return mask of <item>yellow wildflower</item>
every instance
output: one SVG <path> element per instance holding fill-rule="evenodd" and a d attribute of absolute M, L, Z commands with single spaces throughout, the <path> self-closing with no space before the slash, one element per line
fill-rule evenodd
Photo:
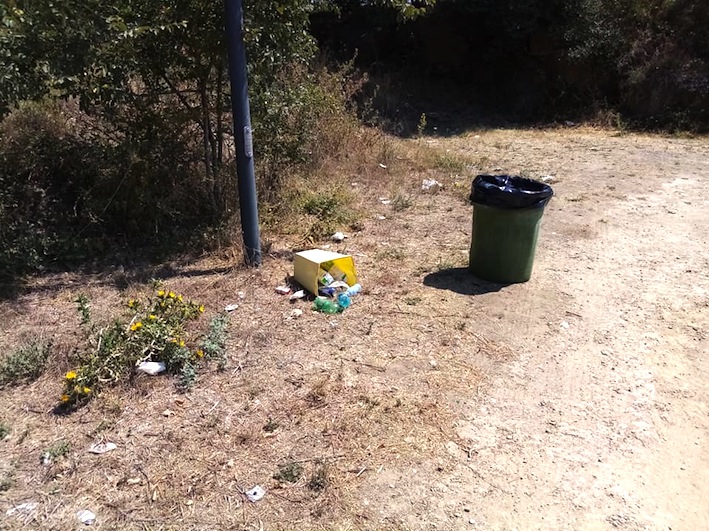
<path fill-rule="evenodd" d="M 195 354 L 196 354 L 196 356 L 200 358 L 204 357 L 204 351 L 202 349 L 198 349 Z"/>
<path fill-rule="evenodd" d="M 128 302 L 128 307 L 131 309 L 133 309 L 137 307 L 138 305 L 138 301 L 135 299 L 130 299 Z"/>
<path fill-rule="evenodd" d="M 76 379 L 77 375 L 78 374 L 74 371 L 70 371 L 66 373 L 65 378 L 68 380 L 72 380 Z"/>
<path fill-rule="evenodd" d="M 168 294 L 168 297 L 171 298 L 175 298 L 175 296 L 176 296 L 174 292 L 170 291 Z"/>
<path fill-rule="evenodd" d="M 82 393 L 88 395 L 91 391 L 92 390 L 88 387 L 83 387 L 82 391 L 84 392 Z"/>
<path fill-rule="evenodd" d="M 130 329 L 131 331 L 135 331 L 139 330 L 142 326 L 142 322 L 139 321 L 131 325 Z"/>
<path fill-rule="evenodd" d="M 62 396 L 61 394 L 60 401 L 63 403 L 69 402 L 70 398 L 71 397 L 67 394 L 63 394 Z"/>
<path fill-rule="evenodd" d="M 183 301 L 183 296 L 181 295 L 177 295 L 177 300 L 181 302 Z"/>
<path fill-rule="evenodd" d="M 205 309 L 204 305 L 200 305 L 198 309 L 200 313 L 202 313 L 206 310 Z"/>
<path fill-rule="evenodd" d="M 179 346 L 182 347 L 186 346 L 185 345 L 185 341 L 184 340 L 180 340 L 179 342 Z"/>
<path fill-rule="evenodd" d="M 152 314 L 151 313 L 148 317 L 148 319 L 152 321 L 152 320 L 156 320 L 157 319 L 156 315 Z"/>
<path fill-rule="evenodd" d="M 159 290 L 157 293 L 158 297 L 164 297 L 166 294 L 167 293 L 163 290 Z"/>

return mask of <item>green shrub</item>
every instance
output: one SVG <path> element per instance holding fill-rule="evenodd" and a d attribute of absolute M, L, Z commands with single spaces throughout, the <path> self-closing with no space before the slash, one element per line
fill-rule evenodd
<path fill-rule="evenodd" d="M 0 360 L 0 387 L 33 380 L 39 377 L 45 370 L 50 352 L 50 343 L 45 341 L 35 340 L 21 347 Z"/>

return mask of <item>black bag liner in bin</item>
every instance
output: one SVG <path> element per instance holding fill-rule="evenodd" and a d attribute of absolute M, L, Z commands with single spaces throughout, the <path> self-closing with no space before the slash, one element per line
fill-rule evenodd
<path fill-rule="evenodd" d="M 486 205 L 502 209 L 530 209 L 543 208 L 553 196 L 553 191 L 550 186 L 541 182 L 517 176 L 501 175 L 478 175 L 473 181 L 470 201 L 474 204 Z"/>

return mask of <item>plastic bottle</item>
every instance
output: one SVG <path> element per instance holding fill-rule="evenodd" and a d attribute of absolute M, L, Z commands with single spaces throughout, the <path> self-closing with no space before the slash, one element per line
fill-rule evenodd
<path fill-rule="evenodd" d="M 350 296 L 345 293 L 340 293 L 337 297 L 337 301 L 339 306 L 340 306 L 344 309 L 348 308 L 351 304 L 351 300 Z"/>
<path fill-rule="evenodd" d="M 331 300 L 321 297 L 317 297 L 314 301 L 313 309 L 320 312 L 330 314 L 334 314 L 342 312 L 345 309 L 337 303 Z"/>
<path fill-rule="evenodd" d="M 346 290 L 345 294 L 349 297 L 351 297 L 361 292 L 362 288 L 361 284 L 357 283 L 356 283 Z"/>

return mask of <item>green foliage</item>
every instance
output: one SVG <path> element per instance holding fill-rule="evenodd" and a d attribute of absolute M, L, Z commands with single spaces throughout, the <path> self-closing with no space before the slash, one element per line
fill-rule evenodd
<path fill-rule="evenodd" d="M 48 0 L 12 0 L 0 6 L 0 115 L 14 109 L 0 128 L 0 275 L 13 276 L 65 259 L 101 255 L 115 248 L 114 240 L 142 245 L 153 252 L 176 247 L 170 242 L 191 240 L 191 235 L 208 233 L 207 227 L 226 226 L 238 202 L 233 171 L 233 153 L 223 2 L 173 0 L 165 4 L 147 0 L 110 2 L 103 0 L 55 2 Z M 285 173 L 329 154 L 343 136 L 331 127 L 325 129 L 332 137 L 323 142 L 321 123 L 347 116 L 345 77 L 312 67 L 316 46 L 307 28 L 314 4 L 307 0 L 258 0 L 246 6 L 244 38 L 246 42 L 259 193 L 272 204 L 279 204 L 279 192 Z M 66 103 L 27 107 L 22 101 L 47 99 Z"/>
<path fill-rule="evenodd" d="M 394 196 L 391 201 L 391 207 L 393 210 L 398 212 L 406 210 L 412 207 L 414 203 L 414 200 L 412 196 L 400 190 L 399 189 Z"/>
<path fill-rule="evenodd" d="M 314 240 L 330 236 L 343 225 L 348 223 L 354 219 L 354 213 L 350 207 L 351 199 L 348 194 L 342 191 L 333 189 L 320 192 L 307 192 L 301 195 L 301 211 L 311 217 L 311 222 L 306 235 Z"/>
<path fill-rule="evenodd" d="M 227 331 L 229 320 L 227 315 L 222 314 L 216 316 L 210 321 L 208 333 L 202 342 L 201 346 L 205 359 L 216 361 L 218 370 L 222 371 L 226 369 L 228 359 L 226 351 Z"/>
<path fill-rule="evenodd" d="M 43 460 L 46 462 L 51 462 L 66 456 L 70 452 L 71 448 L 71 443 L 65 440 L 61 440 L 56 443 L 45 450 L 43 454 Z"/>
<path fill-rule="evenodd" d="M 4 423 L 0 422 L 0 441 L 4 440 L 10 433 L 11 429 L 9 425 Z"/>
<path fill-rule="evenodd" d="M 279 470 L 273 477 L 275 480 L 283 482 L 294 483 L 299 480 L 303 472 L 303 467 L 298 463 L 294 462 L 290 462 L 279 466 Z"/>
<path fill-rule="evenodd" d="M 50 343 L 45 341 L 35 340 L 21 347 L 0 360 L 0 387 L 19 384 L 24 381 L 32 381 L 39 377 L 44 371 L 46 367 L 50 352 Z"/>
<path fill-rule="evenodd" d="M 314 469 L 310 479 L 307 485 L 309 489 L 316 492 L 320 492 L 326 489 L 329 483 L 329 477 L 326 463 L 320 461 L 316 461 Z"/>
<path fill-rule="evenodd" d="M 183 296 L 159 288 L 155 294 L 144 301 L 134 299 L 128 300 L 126 316 L 101 327 L 90 316 L 87 299 L 83 296 L 78 297 L 78 308 L 86 331 L 87 347 L 78 357 L 78 367 L 65 375 L 61 403 L 67 406 L 75 406 L 86 402 L 104 386 L 112 385 L 129 378 L 135 366 L 145 361 L 163 362 L 168 372 L 179 376 L 178 387 L 183 390 L 189 390 L 195 384 L 198 364 L 205 354 L 202 348 L 194 347 L 199 341 L 192 340 L 188 324 L 198 318 L 204 311 L 204 305 L 184 300 Z"/>

